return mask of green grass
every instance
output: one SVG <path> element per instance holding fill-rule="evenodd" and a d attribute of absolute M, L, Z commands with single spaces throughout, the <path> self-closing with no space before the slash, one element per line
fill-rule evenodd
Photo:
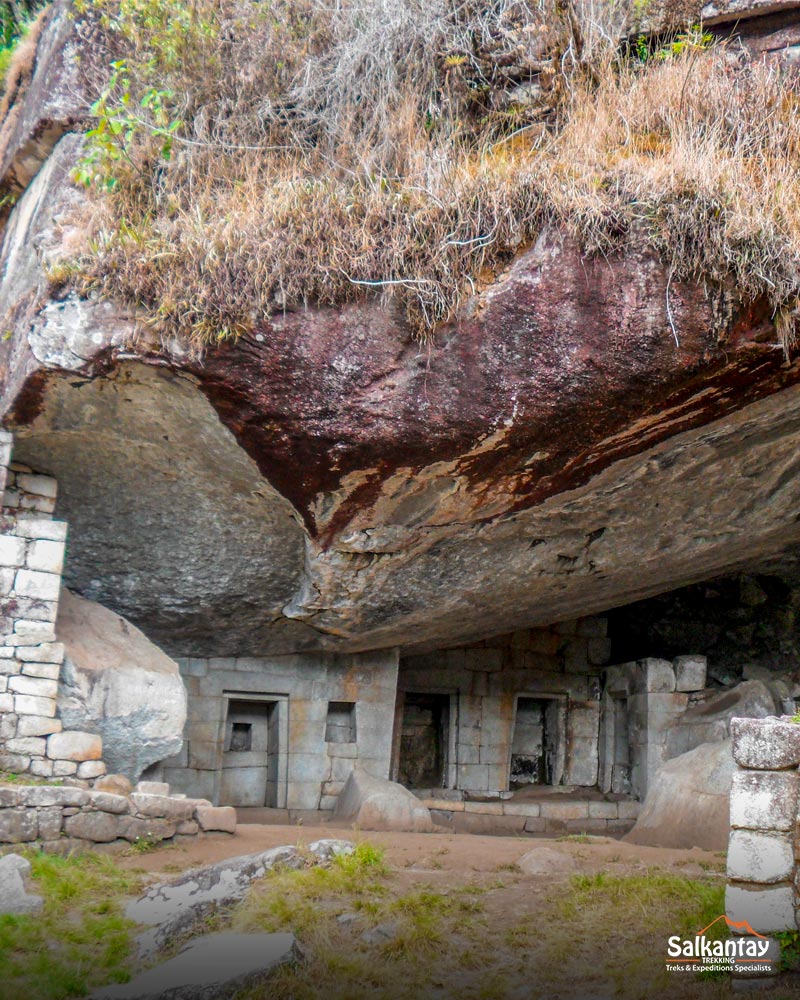
<path fill-rule="evenodd" d="M 59 778 L 41 778 L 27 774 L 17 774 L 13 772 L 8 772 L 0 771 L 0 785 L 36 785 L 59 786 L 63 784 L 63 779 Z"/>
<path fill-rule="evenodd" d="M 29 890 L 44 897 L 45 907 L 39 914 L 20 916 L 0 915 L 0 983 L 3 1000 L 59 1000 L 63 998 L 84 996 L 96 985 L 127 980 L 133 924 L 123 917 L 122 903 L 125 897 L 137 891 L 141 883 L 141 875 L 119 869 L 113 858 L 98 854 L 63 857 L 24 851 L 32 865 L 32 883 Z"/>

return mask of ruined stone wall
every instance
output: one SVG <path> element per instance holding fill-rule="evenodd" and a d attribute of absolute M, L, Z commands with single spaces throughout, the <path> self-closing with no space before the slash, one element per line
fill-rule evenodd
<path fill-rule="evenodd" d="M 356 761 L 376 777 L 389 777 L 393 717 L 397 684 L 397 653 L 390 651 L 354 655 L 302 654 L 269 657 L 190 659 L 178 661 L 188 694 L 187 722 L 182 752 L 164 761 L 157 771 L 176 789 L 223 804 L 265 805 L 298 810 L 332 809 Z M 267 745 L 254 743 L 261 737 L 255 724 L 241 735 L 251 737 L 250 749 L 243 749 L 231 727 L 231 716 L 237 705 L 249 706 L 249 712 L 256 713 L 260 701 L 269 706 L 269 717 L 265 725 Z M 267 777 L 269 802 L 250 799 L 248 782 L 260 780 L 259 775 L 245 773 L 264 767 L 273 769 Z M 249 714 L 237 715 L 247 727 Z"/>
<path fill-rule="evenodd" d="M 798 880 L 798 862 L 800 858 L 800 838 L 798 834 L 798 794 L 800 790 L 800 725 L 793 723 L 790 717 L 757 719 L 735 719 L 732 724 L 732 752 L 738 768 L 733 777 L 730 806 L 730 833 L 727 868 L 729 881 L 726 892 L 726 915 L 731 922 L 747 921 L 756 933 L 767 934 L 798 930 L 800 899 Z"/>
<path fill-rule="evenodd" d="M 102 741 L 98 736 L 78 731 L 64 731 L 57 709 L 58 680 L 64 656 L 64 646 L 56 641 L 55 629 L 67 532 L 67 525 L 52 519 L 58 485 L 53 478 L 35 474 L 31 469 L 11 463 L 12 436 L 0 431 L 0 492 L 3 496 L 0 514 L 0 769 L 42 777 L 76 777 L 87 781 L 106 773 L 102 758 Z"/>
<path fill-rule="evenodd" d="M 141 783 L 137 790 L 127 795 L 68 786 L 38 786 L 0 787 L 0 853 L 4 845 L 31 844 L 50 852 L 62 853 L 96 844 L 149 842 L 194 837 L 203 832 L 236 832 L 236 810 L 215 808 L 207 801 L 169 795 L 169 788 L 155 783 Z"/>

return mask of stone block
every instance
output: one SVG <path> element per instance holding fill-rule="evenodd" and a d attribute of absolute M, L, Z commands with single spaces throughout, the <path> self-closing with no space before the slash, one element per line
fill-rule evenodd
<path fill-rule="evenodd" d="M 54 642 L 32 646 L 22 647 L 16 647 L 15 654 L 18 659 L 28 662 L 54 663 L 58 664 L 62 663 L 64 658 L 64 647 L 62 643 Z"/>
<path fill-rule="evenodd" d="M 21 716 L 18 721 L 17 728 L 17 735 L 20 737 L 35 737 L 48 736 L 62 731 L 62 723 L 60 719 L 36 716 Z"/>
<path fill-rule="evenodd" d="M 0 675 L 9 676 L 19 674 L 22 668 L 22 664 L 18 661 L 14 659 L 4 659 L 0 659 Z"/>
<path fill-rule="evenodd" d="M 170 796 L 170 786 L 167 782 L 149 781 L 140 781 L 136 784 L 135 791 L 143 795 L 166 796 Z"/>
<path fill-rule="evenodd" d="M 458 775 L 458 787 L 466 791 L 484 791 L 489 789 L 489 765 L 479 764 L 459 764 L 457 769 Z"/>
<path fill-rule="evenodd" d="M 17 727 L 18 717 L 13 712 L 8 712 L 0 708 L 0 745 L 6 740 L 15 736 L 17 732 Z M 2 705 L 2 700 L 4 696 L 0 696 L 0 705 Z M 12 710 L 13 708 L 13 699 L 12 701 Z"/>
<path fill-rule="evenodd" d="M 31 715 L 43 717 L 55 717 L 56 713 L 56 702 L 54 698 L 48 698 L 28 695 L 16 694 L 14 697 L 14 711 L 19 715 Z"/>
<path fill-rule="evenodd" d="M 541 817 L 530 817 L 525 820 L 524 831 L 531 833 L 542 833 L 546 831 L 547 825 L 547 820 Z"/>
<path fill-rule="evenodd" d="M 13 535 L 0 535 L 0 566 L 5 567 L 14 567 L 21 566 L 25 563 L 26 545 L 26 541 Z"/>
<path fill-rule="evenodd" d="M 513 816 L 538 817 L 540 814 L 541 808 L 540 804 L 531 802 L 527 803 L 519 803 L 505 802 L 503 805 L 503 814 Z"/>
<path fill-rule="evenodd" d="M 58 690 L 58 681 L 20 675 L 9 678 L 8 689 L 16 694 L 31 695 L 41 698 L 56 698 Z"/>
<path fill-rule="evenodd" d="M 698 655 L 681 655 L 672 660 L 676 679 L 676 690 L 682 692 L 694 692 L 703 690 L 706 685 L 707 657 Z"/>
<path fill-rule="evenodd" d="M 215 831 L 231 833 L 236 833 L 236 810 L 232 807 L 224 807 L 202 806 L 195 810 L 194 817 L 202 831 L 207 832 Z"/>
<path fill-rule="evenodd" d="M 38 834 L 38 814 L 36 809 L 11 808 L 0 811 L 0 843 L 25 843 L 35 840 Z"/>
<path fill-rule="evenodd" d="M 31 570 L 60 575 L 63 569 L 64 553 L 64 543 L 59 541 L 36 539 L 29 544 L 27 553 L 26 566 Z"/>
<path fill-rule="evenodd" d="M 187 820 L 176 823 L 176 835 L 183 836 L 196 836 L 199 832 L 199 826 L 194 820 Z"/>
<path fill-rule="evenodd" d="M 767 887 L 749 888 L 735 884 L 729 884 L 726 889 L 725 902 L 726 917 L 733 922 L 747 921 L 755 932 L 765 934 L 797 929 L 794 908 L 794 896 L 792 887 L 784 885 Z"/>
<path fill-rule="evenodd" d="M 97 843 L 108 843 L 120 837 L 120 827 L 118 818 L 114 815 L 103 812 L 80 812 L 64 819 L 64 830 L 71 837 L 83 840 L 87 840 Z"/>
<path fill-rule="evenodd" d="M 732 831 L 729 842 L 727 862 L 727 876 L 734 880 L 761 883 L 775 883 L 790 880 L 794 867 L 794 858 L 792 840 L 789 835 L 781 836 L 739 829 Z"/>
<path fill-rule="evenodd" d="M 588 802 L 584 801 L 567 801 L 563 802 L 541 802 L 540 816 L 545 819 L 568 820 L 587 819 L 589 815 Z"/>
<path fill-rule="evenodd" d="M 4 809 L 19 805 L 19 793 L 18 789 L 11 787 L 0 786 L 0 809 Z"/>
<path fill-rule="evenodd" d="M 22 674 L 29 677 L 40 678 L 57 681 L 59 677 L 60 669 L 60 665 L 51 663 L 40 663 L 26 662 L 22 664 Z"/>
<path fill-rule="evenodd" d="M 67 761 L 53 761 L 53 776 L 71 776 L 77 774 L 78 765 L 77 762 Z"/>
<path fill-rule="evenodd" d="M 55 479 L 51 477 L 32 473 L 19 473 L 16 478 L 16 482 L 17 488 L 25 492 L 38 496 L 55 499 L 57 495 L 57 483 Z"/>
<path fill-rule="evenodd" d="M 18 520 L 15 526 L 15 532 L 18 536 L 33 539 L 40 539 L 65 540 L 67 536 L 67 523 L 59 521 L 54 521 L 48 518 L 37 518 L 31 517 Z"/>
<path fill-rule="evenodd" d="M 32 775 L 44 778 L 48 778 L 53 776 L 53 762 L 43 757 L 36 757 L 31 759 L 29 770 Z"/>
<path fill-rule="evenodd" d="M 194 807 L 192 800 L 184 799 L 175 799 L 168 796 L 144 794 L 135 791 L 130 797 L 132 809 L 138 814 L 146 818 L 164 818 L 175 822 L 192 818 Z"/>
<path fill-rule="evenodd" d="M 29 758 L 19 755 L 10 753 L 0 752 L 0 770 L 3 770 L 14 773 L 25 773 L 28 769 L 30 761 Z"/>
<path fill-rule="evenodd" d="M 57 839 L 60 835 L 62 827 L 62 811 L 60 807 L 43 808 L 38 811 L 38 839 L 47 841 Z"/>
<path fill-rule="evenodd" d="M 676 679 L 674 670 L 671 661 L 655 658 L 646 658 L 638 661 L 634 682 L 635 691 L 642 693 L 667 693 L 674 692 L 676 687 Z"/>
<path fill-rule="evenodd" d="M 195 740 L 190 738 L 188 748 L 189 764 L 190 768 L 215 771 L 219 767 L 221 746 L 218 742 L 211 743 L 207 743 Z"/>
<path fill-rule="evenodd" d="M 43 757 L 46 749 L 46 740 L 41 738 L 31 737 L 20 737 L 6 741 L 6 749 L 12 753 Z"/>
<path fill-rule="evenodd" d="M 99 760 L 102 756 L 102 739 L 99 735 L 76 731 L 66 731 L 49 736 L 47 743 L 47 754 L 51 759 L 76 761 Z"/>
<path fill-rule="evenodd" d="M 131 842 L 138 840 L 164 840 L 172 838 L 176 831 L 176 822 L 158 818 L 142 818 L 124 815 L 119 817 L 114 817 L 120 837 Z"/>
<path fill-rule="evenodd" d="M 642 805 L 639 801 L 630 800 L 620 800 L 617 804 L 619 820 L 635 820 L 641 811 Z"/>
<path fill-rule="evenodd" d="M 732 752 L 735 761 L 743 768 L 779 771 L 800 766 L 800 726 L 788 720 L 769 718 L 762 719 L 734 718 L 731 722 Z"/>
<path fill-rule="evenodd" d="M 589 818 L 594 819 L 617 819 L 619 815 L 617 802 L 612 802 L 600 801 L 598 802 L 589 802 L 588 811 Z"/>
<path fill-rule="evenodd" d="M 56 601 L 43 601 L 36 599 L 19 597 L 15 599 L 15 614 L 19 617 L 32 621 L 41 621 L 54 622 L 56 618 L 58 606 Z"/>
<path fill-rule="evenodd" d="M 466 801 L 464 804 L 464 811 L 468 813 L 476 813 L 485 815 L 500 816 L 504 815 L 503 802 L 492 802 Z"/>
<path fill-rule="evenodd" d="M 127 814 L 130 810 L 130 804 L 129 800 L 126 796 L 104 791 L 91 791 L 89 794 L 89 800 L 90 804 L 95 810 L 109 813 L 117 815 Z"/>
<path fill-rule="evenodd" d="M 103 776 L 106 772 L 106 765 L 101 761 L 84 761 L 79 764 L 77 771 L 77 778 L 85 780 L 89 780 Z"/>
<path fill-rule="evenodd" d="M 30 786 L 19 789 L 20 795 L 20 803 L 33 807 L 46 807 L 50 806 L 69 807 L 84 807 L 89 801 L 89 792 L 81 787 L 55 786 Z"/>
<path fill-rule="evenodd" d="M 15 698 L 12 692 L 6 692 L 0 695 L 0 713 L 13 713 L 15 709 Z"/>
<path fill-rule="evenodd" d="M 61 584 L 61 576 L 53 573 L 44 573 L 32 570 L 22 569 L 17 572 L 14 585 L 14 594 L 24 597 L 30 597 L 50 601 L 57 601 Z"/>
<path fill-rule="evenodd" d="M 474 671 L 496 672 L 502 669 L 503 665 L 503 650 L 495 649 L 477 648 L 479 649 L 468 649 L 464 651 L 464 665 L 467 670 Z"/>
<path fill-rule="evenodd" d="M 42 621 L 30 621 L 23 619 L 18 619 L 15 624 L 13 635 L 9 640 L 8 636 L 5 641 L 10 641 L 17 645 L 31 646 L 35 644 L 48 643 L 55 640 L 55 629 L 53 623 Z"/>
<path fill-rule="evenodd" d="M 797 814 L 798 791 L 800 778 L 797 772 L 739 771 L 733 774 L 730 802 L 730 821 L 732 827 L 757 830 L 789 832 L 793 829 Z"/>

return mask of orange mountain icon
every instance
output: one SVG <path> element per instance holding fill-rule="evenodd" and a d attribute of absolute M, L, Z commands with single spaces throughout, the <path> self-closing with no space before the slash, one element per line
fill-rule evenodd
<path fill-rule="evenodd" d="M 730 929 L 735 932 L 744 933 L 760 938 L 764 940 L 768 940 L 767 936 L 758 933 L 753 930 L 748 921 L 744 920 L 738 922 L 732 921 L 724 914 L 722 914 L 708 925 L 697 933 L 698 937 L 703 935 L 720 921 L 724 920 Z"/>

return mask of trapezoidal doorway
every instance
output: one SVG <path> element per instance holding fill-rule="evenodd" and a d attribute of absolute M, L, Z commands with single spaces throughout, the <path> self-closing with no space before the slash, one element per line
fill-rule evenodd
<path fill-rule="evenodd" d="M 420 789 L 445 787 L 448 769 L 450 694 L 405 692 L 404 697 L 399 752 L 398 781 L 406 787 Z"/>
<path fill-rule="evenodd" d="M 564 769 L 564 735 L 565 706 L 562 699 L 555 697 L 521 696 L 517 698 L 510 762 L 509 787 L 513 789 L 534 785 L 552 785 L 561 783 Z"/>
<path fill-rule="evenodd" d="M 220 804 L 242 807 L 277 807 L 285 792 L 281 782 L 282 746 L 281 734 L 282 722 L 282 704 L 280 700 L 228 697 L 220 778 Z"/>

